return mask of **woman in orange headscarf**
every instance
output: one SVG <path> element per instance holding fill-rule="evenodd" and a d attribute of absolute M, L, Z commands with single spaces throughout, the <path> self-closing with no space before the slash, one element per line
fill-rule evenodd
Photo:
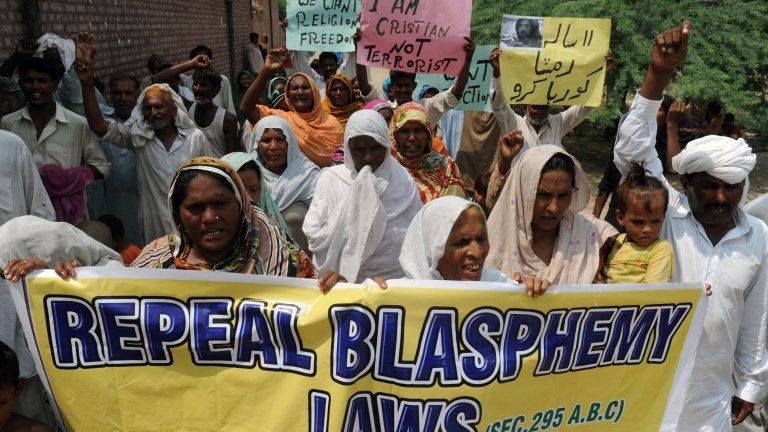
<path fill-rule="evenodd" d="M 352 83 L 344 74 L 336 74 L 326 83 L 326 97 L 322 102 L 322 109 L 336 118 L 345 129 L 348 118 L 355 112 L 364 108 L 365 104 L 361 101 L 356 99 Z"/>
<path fill-rule="evenodd" d="M 310 77 L 302 73 L 296 73 L 291 76 L 286 87 L 286 102 L 290 111 L 275 110 L 269 107 L 257 104 L 259 98 L 265 91 L 269 78 L 274 75 L 274 71 L 282 68 L 282 60 L 286 54 L 284 47 L 270 51 L 258 76 L 244 96 L 240 107 L 250 123 L 250 129 L 263 117 L 274 115 L 278 116 L 286 120 L 295 134 L 301 151 L 313 162 L 321 167 L 327 167 L 331 165 L 331 154 L 343 144 L 343 137 L 344 129 L 337 119 L 322 109 L 321 99 L 318 89 Z"/>
<path fill-rule="evenodd" d="M 392 149 L 394 157 L 402 164 L 416 181 L 423 204 L 441 196 L 452 195 L 466 198 L 466 190 L 458 166 L 450 157 L 440 153 L 435 147 L 432 133 L 433 129 L 430 125 L 426 111 L 422 105 L 414 102 L 408 102 L 398 107 L 395 111 L 390 126 L 391 135 L 393 144 Z"/>

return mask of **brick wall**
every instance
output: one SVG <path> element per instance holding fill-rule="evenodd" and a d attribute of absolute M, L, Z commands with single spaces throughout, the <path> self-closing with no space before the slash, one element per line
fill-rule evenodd
<path fill-rule="evenodd" d="M 198 44 L 205 44 L 213 50 L 215 67 L 223 74 L 230 75 L 229 54 L 225 0 L 39 0 L 43 31 L 67 36 L 80 31 L 91 31 L 97 38 L 97 75 L 105 81 L 114 72 L 132 73 L 140 78 L 148 74 L 146 67 L 147 56 L 154 52 L 162 55 L 166 62 L 176 63 L 188 59 L 189 51 Z M 22 13 L 22 5 L 25 0 L 0 0 L 0 60 L 7 58 L 26 29 Z M 237 71 L 242 68 L 245 48 L 251 27 L 250 0 L 233 0 L 236 64 Z"/>

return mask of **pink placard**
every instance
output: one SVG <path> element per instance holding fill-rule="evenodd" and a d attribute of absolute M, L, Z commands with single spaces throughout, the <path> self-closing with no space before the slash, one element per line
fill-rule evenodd
<path fill-rule="evenodd" d="M 394 70 L 418 73 L 458 75 L 465 61 L 464 40 L 470 33 L 472 0 L 362 0 L 361 27 L 361 39 L 358 44 L 357 63 Z"/>

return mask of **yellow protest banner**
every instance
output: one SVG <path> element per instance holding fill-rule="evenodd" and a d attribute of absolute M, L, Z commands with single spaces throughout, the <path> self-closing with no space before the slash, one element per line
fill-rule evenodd
<path fill-rule="evenodd" d="M 190 271 L 83 268 L 76 280 L 61 281 L 51 270 L 36 274 L 10 288 L 40 373 L 67 428 L 73 431 L 145 431 L 168 430 L 205 431 L 500 431 L 574 430 L 659 431 L 673 428 L 707 306 L 702 284 L 556 286 L 540 299 L 527 298 L 515 284 L 391 280 L 389 289 L 349 284 L 335 287 L 327 296 L 318 292 L 315 281 Z"/>
<path fill-rule="evenodd" d="M 610 38 L 611 22 L 607 19 L 543 17 L 542 37 L 537 42 L 538 46 L 503 48 L 500 58 L 501 76 L 501 83 L 505 100 L 510 104 L 549 105 L 576 105 L 597 106 L 601 104 L 606 64 L 605 57 L 608 52 Z M 512 21 L 512 17 L 505 16 L 505 21 Z"/>

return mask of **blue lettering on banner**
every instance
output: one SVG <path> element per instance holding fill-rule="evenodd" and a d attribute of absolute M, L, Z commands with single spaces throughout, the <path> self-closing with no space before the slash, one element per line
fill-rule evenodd
<path fill-rule="evenodd" d="M 194 298 L 185 303 L 179 300 L 164 298 L 104 297 L 94 299 L 92 303 L 76 297 L 52 295 L 45 297 L 45 313 L 54 365 L 58 368 L 65 369 L 134 365 L 169 365 L 174 362 L 170 348 L 187 345 L 194 363 L 203 366 L 227 366 L 253 368 L 258 365 L 261 369 L 286 371 L 304 375 L 314 376 L 316 372 L 315 352 L 304 348 L 298 330 L 298 319 L 302 310 L 296 305 L 278 304 L 268 305 L 262 301 L 243 299 L 237 306 L 231 298 Z"/>
<path fill-rule="evenodd" d="M 461 321 L 455 308 L 435 307 L 427 312 L 413 355 L 404 356 L 406 311 L 400 306 L 381 306 L 375 311 L 358 304 L 336 304 L 329 309 L 331 348 L 329 366 L 333 381 L 348 385 L 368 376 L 376 381 L 405 386 L 424 387 L 481 386 L 495 380 L 499 382 L 513 381 L 520 375 L 526 359 L 534 360 L 531 374 L 538 376 L 608 366 L 664 363 L 673 340 L 692 308 L 691 303 L 635 306 L 557 309 L 546 312 L 522 309 L 499 310 L 490 306 L 473 310 Z M 192 298 L 187 301 L 167 298 L 101 297 L 88 301 L 77 297 L 52 295 L 45 298 L 45 313 L 54 365 L 62 369 L 143 365 L 167 366 L 174 362 L 172 349 L 186 345 L 195 364 L 203 366 L 226 366 L 281 371 L 314 376 L 317 368 L 316 352 L 304 346 L 298 324 L 303 309 L 298 305 L 251 299 L 234 300 L 230 298 Z M 347 414 L 356 419 L 358 425 L 369 421 L 362 412 L 374 409 L 392 411 L 397 418 L 430 418 L 429 406 L 414 409 L 409 403 L 396 403 L 386 398 L 374 400 L 361 394 L 359 398 L 349 402 Z M 448 405 L 442 411 L 446 422 L 452 421 L 449 414 L 456 411 L 454 428 L 463 429 L 461 421 L 471 419 L 474 413 L 467 405 Z M 315 401 L 320 412 L 327 407 L 320 398 Z"/>

